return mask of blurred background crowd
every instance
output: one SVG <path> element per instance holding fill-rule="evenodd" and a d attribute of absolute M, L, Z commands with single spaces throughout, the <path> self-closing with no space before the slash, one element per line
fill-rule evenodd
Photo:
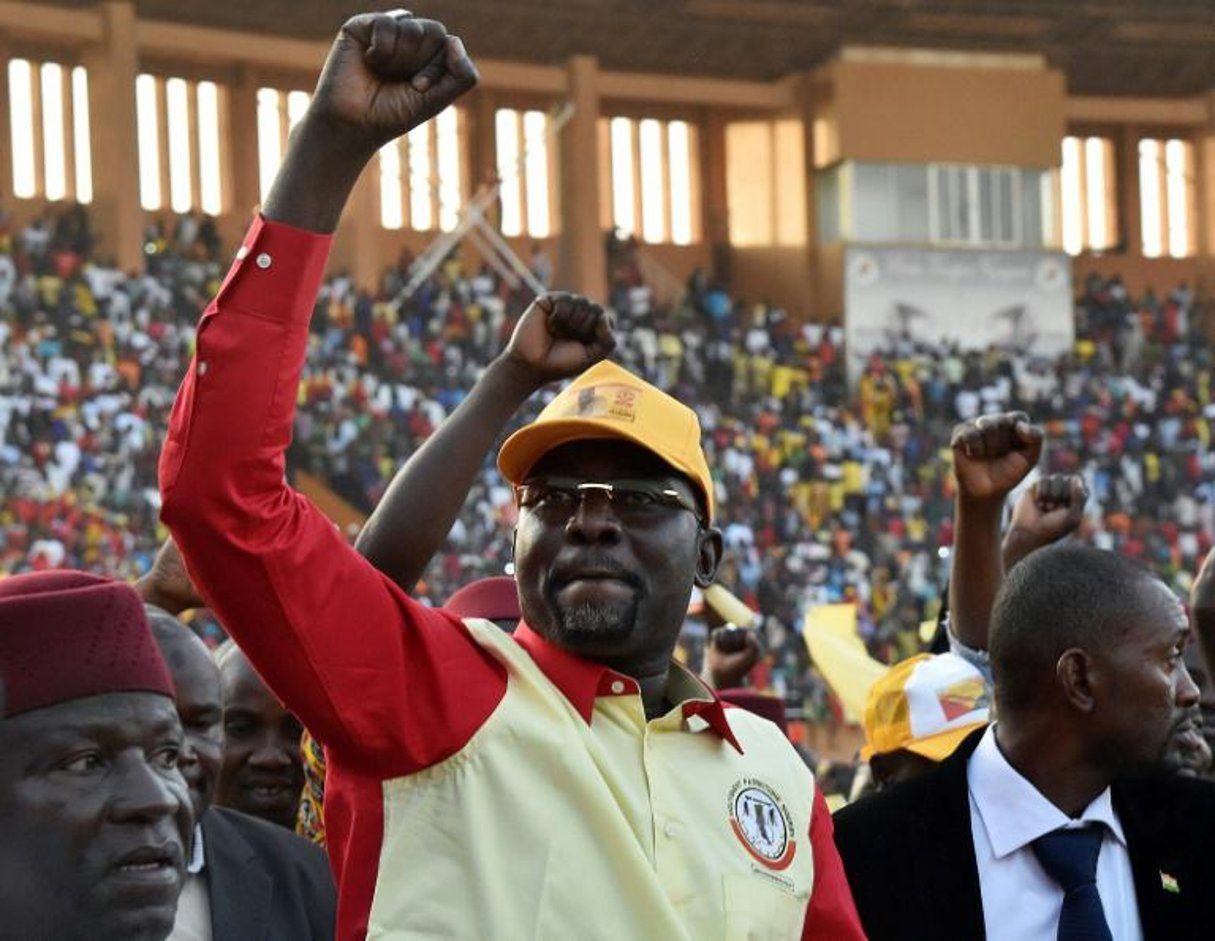
<path fill-rule="evenodd" d="M 951 426 L 983 412 L 1024 409 L 1049 432 L 1043 473 L 1080 473 L 1091 493 L 1079 539 L 1144 560 L 1182 592 L 1215 538 L 1215 463 L 1209 330 L 1211 309 L 1182 284 L 1132 297 L 1118 279 L 1089 278 L 1075 302 L 1076 344 L 1057 360 L 901 342 L 862 363 L 854 391 L 846 383 L 847 354 L 840 329 L 796 322 L 776 306 L 730 296 L 707 274 L 696 271 L 677 302 L 660 304 L 643 276 L 637 243 L 613 237 L 606 246 L 623 363 L 698 410 L 718 491 L 727 554 L 720 581 L 762 615 L 765 654 L 751 681 L 780 695 L 809 719 L 831 716 L 831 697 L 810 663 L 798 630 L 809 606 L 840 601 L 856 603 L 861 634 L 874 657 L 888 663 L 921 649 L 921 624 L 936 617 L 949 564 L 953 495 L 948 443 Z M 195 321 L 224 274 L 229 253 L 205 215 L 169 216 L 146 232 L 146 271 L 123 274 L 94 252 L 88 212 L 75 206 L 17 228 L 0 223 L 0 570 L 13 572 L 68 566 L 133 578 L 147 569 L 161 540 L 155 467 L 175 391 L 192 353 Z M 325 283 L 314 318 L 288 469 L 318 477 L 350 506 L 352 520 L 374 507 L 395 471 L 468 392 L 482 367 L 502 348 L 527 299 L 489 271 L 469 270 L 453 256 L 411 297 L 403 293 L 409 257 L 385 273 L 374 295 L 340 275 Z M 509 488 L 489 465 L 417 593 L 434 604 L 475 578 L 509 572 L 509 535 L 515 512 Z M 552 266 L 539 248 L 532 255 L 533 274 L 544 281 Z"/>

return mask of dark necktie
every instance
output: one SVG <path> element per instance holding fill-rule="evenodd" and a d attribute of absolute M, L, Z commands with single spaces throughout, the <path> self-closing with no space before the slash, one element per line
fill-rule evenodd
<path fill-rule="evenodd" d="M 1103 828 L 1098 825 L 1074 829 L 1060 829 L 1044 835 L 1033 841 L 1032 848 L 1046 873 L 1059 884 L 1065 893 L 1057 933 L 1057 941 L 1113 941 L 1096 886 L 1096 867 L 1103 837 Z"/>

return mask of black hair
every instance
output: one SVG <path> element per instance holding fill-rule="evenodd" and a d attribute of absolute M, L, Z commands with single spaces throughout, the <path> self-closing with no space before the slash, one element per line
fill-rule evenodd
<path fill-rule="evenodd" d="M 995 601 L 990 621 L 989 646 L 998 711 L 1030 704 L 1051 687 L 1045 678 L 1052 677 L 1061 653 L 1072 648 L 1096 650 L 1116 642 L 1139 617 L 1156 612 L 1160 599 L 1144 589 L 1158 579 L 1147 569 L 1123 555 L 1082 546 L 1066 545 L 1041 549 L 1028 556 L 1009 573 Z"/>

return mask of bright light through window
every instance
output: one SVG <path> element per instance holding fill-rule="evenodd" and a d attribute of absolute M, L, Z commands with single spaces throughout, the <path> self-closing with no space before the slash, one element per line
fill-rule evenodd
<path fill-rule="evenodd" d="M 87 69 L 78 66 L 72 70 L 73 134 L 75 169 L 75 195 L 78 202 L 86 204 L 92 202 L 93 194 L 91 160 L 91 144 L 89 120 L 88 83 Z"/>
<path fill-rule="evenodd" d="M 287 104 L 288 126 L 290 131 L 303 117 L 310 103 L 310 94 L 299 90 L 287 93 Z"/>
<path fill-rule="evenodd" d="M 183 213 L 192 209 L 192 185 L 190 161 L 191 151 L 191 130 L 189 126 L 189 115 L 188 88 L 186 82 L 179 78 L 170 78 L 165 82 L 170 188 L 170 206 L 174 212 Z"/>
<path fill-rule="evenodd" d="M 58 64 L 46 63 L 41 66 L 42 134 L 44 154 L 44 194 L 48 200 L 61 200 L 67 195 L 67 185 L 64 130 L 64 97 L 63 70 Z"/>
<path fill-rule="evenodd" d="M 403 227 L 403 197 L 399 140 L 393 140 L 382 147 L 379 153 L 380 165 L 381 223 L 386 229 L 397 230 Z"/>
<path fill-rule="evenodd" d="M 265 200 L 281 161 L 280 116 L 280 97 L 278 91 L 268 88 L 263 88 L 258 90 L 257 101 L 257 110 L 260 188 L 261 200 Z"/>
<path fill-rule="evenodd" d="M 163 198 L 160 185 L 160 163 L 156 84 L 155 77 L 142 73 L 136 80 L 136 93 L 141 207 L 148 211 L 161 208 Z"/>
<path fill-rule="evenodd" d="M 199 181 L 200 209 L 210 215 L 220 215 L 223 207 L 220 167 L 218 89 L 214 82 L 204 81 L 197 85 L 198 142 L 199 148 Z"/>
<path fill-rule="evenodd" d="M 1168 253 L 1174 257 L 1187 257 L 1190 253 L 1189 199 L 1187 147 L 1183 140 L 1168 140 L 1164 148 L 1165 157 Z"/>
<path fill-rule="evenodd" d="M 679 246 L 692 243 L 692 189 L 690 177 L 691 160 L 689 127 L 685 122 L 677 121 L 669 125 L 668 134 L 671 206 L 671 241 Z"/>
<path fill-rule="evenodd" d="M 1081 190 L 1081 147 L 1079 139 L 1074 137 L 1068 137 L 1064 139 L 1062 151 L 1062 171 L 1061 176 L 1063 244 L 1065 251 L 1072 255 L 1079 255 L 1084 246 L 1082 215 L 1083 197 Z"/>
<path fill-rule="evenodd" d="M 411 226 L 416 231 L 427 231 L 433 228 L 431 146 L 432 123 L 428 122 L 414 128 L 407 136 L 409 168 L 410 214 Z"/>
<path fill-rule="evenodd" d="M 542 238 L 551 235 L 550 216 L 547 141 L 547 116 L 541 111 L 527 111 L 524 116 L 524 135 L 527 205 L 527 229 L 530 236 Z"/>
<path fill-rule="evenodd" d="M 1161 181 L 1160 176 L 1160 146 L 1157 140 L 1140 140 L 1139 145 L 1139 159 L 1141 202 L 1141 226 L 1143 246 L 1143 252 L 1146 257 L 1159 257 L 1163 252 L 1162 229 L 1162 208 L 1160 202 Z"/>
<path fill-rule="evenodd" d="M 36 185 L 31 66 L 27 60 L 12 59 L 8 66 L 13 163 L 13 184 L 15 197 L 30 198 L 36 195 Z"/>
<path fill-rule="evenodd" d="M 613 217 L 615 226 L 626 236 L 632 235 L 636 230 L 632 121 L 626 118 L 613 118 L 610 124 Z"/>
<path fill-rule="evenodd" d="M 1110 245 L 1107 215 L 1107 198 L 1106 157 L 1105 143 L 1101 138 L 1090 137 L 1085 140 L 1086 202 L 1088 216 L 1089 246 L 1095 248 L 1104 248 Z"/>
<path fill-rule="evenodd" d="M 450 107 L 439 114 L 435 122 L 436 143 L 439 189 L 439 226 L 442 231 L 451 231 L 457 225 L 461 203 L 461 181 L 459 151 L 459 113 L 456 108 Z"/>
<path fill-rule="evenodd" d="M 639 140 L 642 198 L 642 236 L 645 241 L 653 243 L 661 242 L 665 240 L 664 185 L 664 159 L 661 124 L 656 120 L 646 119 L 639 122 Z"/>
<path fill-rule="evenodd" d="M 522 214 L 522 182 L 520 176 L 520 141 L 518 111 L 503 109 L 497 112 L 495 120 L 497 147 L 497 165 L 499 178 L 501 182 L 499 196 L 501 209 L 500 230 L 506 236 L 518 236 L 522 234 L 523 223 Z"/>

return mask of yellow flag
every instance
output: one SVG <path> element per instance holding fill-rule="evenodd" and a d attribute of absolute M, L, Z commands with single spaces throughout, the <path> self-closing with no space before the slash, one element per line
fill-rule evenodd
<path fill-rule="evenodd" d="M 842 704 L 847 722 L 860 722 L 865 704 L 871 686 L 886 672 L 887 667 L 870 656 L 858 633 L 856 605 L 851 604 L 832 604 L 813 607 L 806 614 L 803 635 L 812 660 Z"/>

